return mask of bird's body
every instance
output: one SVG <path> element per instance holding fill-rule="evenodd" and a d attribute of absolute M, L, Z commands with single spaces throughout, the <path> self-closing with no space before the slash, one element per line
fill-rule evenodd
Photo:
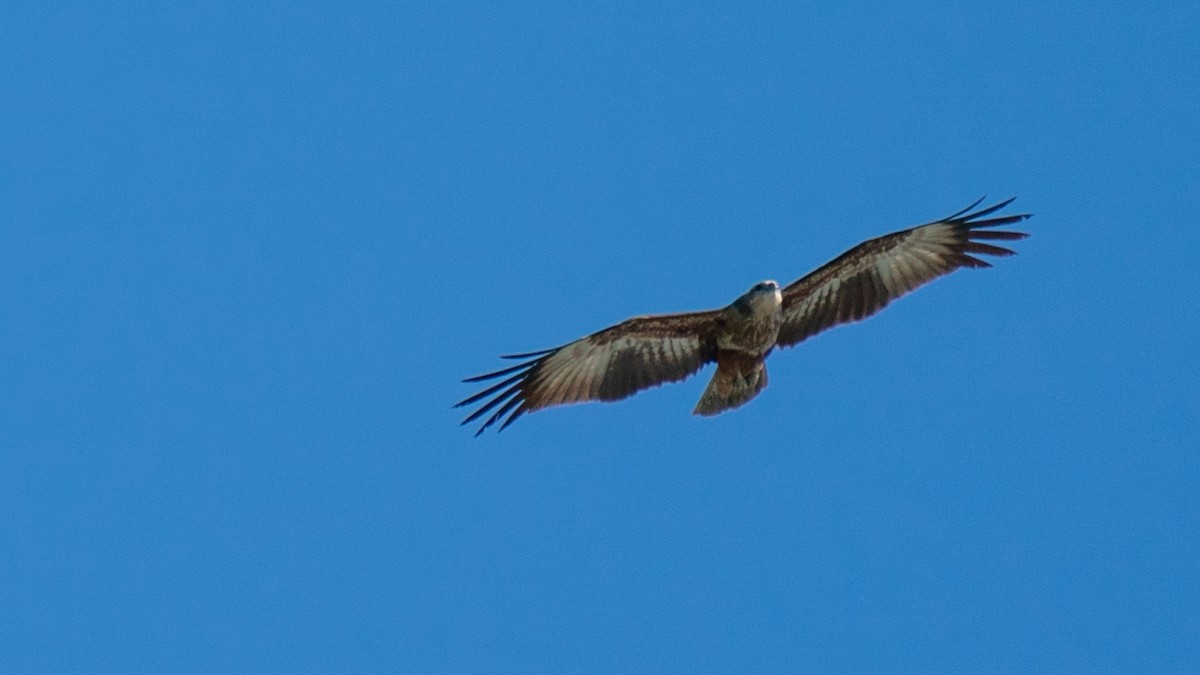
<path fill-rule="evenodd" d="M 1011 199 L 970 214 L 978 202 L 946 218 L 864 242 L 783 289 L 773 281 L 760 282 L 724 309 L 678 314 L 636 317 L 557 348 L 503 358 L 528 359 L 519 365 L 465 380 L 471 382 L 505 378 L 456 405 L 465 406 L 490 398 L 462 422 L 469 423 L 496 409 L 480 427 L 478 434 L 505 416 L 501 430 L 525 413 L 560 404 L 588 401 L 616 401 L 651 386 L 684 379 L 712 361 L 718 366 L 693 413 L 708 416 L 743 405 L 763 390 L 767 383 L 765 360 L 775 348 L 792 346 L 832 326 L 863 319 L 922 284 L 961 267 L 990 267 L 988 263 L 971 254 L 1006 256 L 1015 252 L 984 240 L 1018 240 L 1027 234 L 989 229 L 1025 220 L 1028 213 L 985 218 L 1011 203 Z"/>
<path fill-rule="evenodd" d="M 717 335 L 717 346 L 723 350 L 732 350 L 754 356 L 763 356 L 774 347 L 783 320 L 782 307 L 782 296 L 778 284 L 772 280 L 758 283 L 721 312 L 726 323 Z"/>
<path fill-rule="evenodd" d="M 756 285 L 722 311 L 721 322 L 716 336 L 717 352 L 716 356 L 717 370 L 693 412 L 700 415 L 710 416 L 747 403 L 767 385 L 765 359 L 775 345 L 783 319 L 782 306 L 782 295 L 776 281 L 765 281 Z"/>

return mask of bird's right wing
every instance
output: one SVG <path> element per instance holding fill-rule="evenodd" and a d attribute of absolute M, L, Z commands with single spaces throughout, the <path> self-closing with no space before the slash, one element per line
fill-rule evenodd
<path fill-rule="evenodd" d="M 501 378 L 505 379 L 458 403 L 455 407 L 466 406 L 489 399 L 464 420 L 463 425 L 472 422 L 498 407 L 483 423 L 476 436 L 508 414 L 500 427 L 501 431 L 523 414 L 556 405 L 588 401 L 617 401 L 643 389 L 685 379 L 716 358 L 716 335 L 723 321 L 721 309 L 703 312 L 636 317 L 586 337 L 554 349 L 502 357 L 527 360 L 515 366 L 464 380 L 469 383 Z"/>

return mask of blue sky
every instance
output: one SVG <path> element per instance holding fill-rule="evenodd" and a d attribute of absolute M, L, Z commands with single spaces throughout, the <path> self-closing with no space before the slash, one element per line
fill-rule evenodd
<path fill-rule="evenodd" d="M 1198 366 L 1200 207 L 1200 11 L 1194 3 L 675 4 L 617 3 L 15 3 L 0 8 L 0 447 L 0 670 L 164 672 L 897 671 L 1180 671 L 1200 668 L 1200 370 Z M 864 323 L 836 329 L 770 359 L 771 386 L 749 406 L 709 420 L 689 415 L 710 373 L 612 405 L 580 405 L 528 415 L 503 433 L 474 438 L 450 405 L 474 391 L 460 379 L 502 366 L 496 355 L 556 346 L 633 315 L 721 307 L 762 278 L 789 282 L 862 240 L 953 212 L 985 193 L 1034 213 L 1018 256 L 934 282 Z"/>

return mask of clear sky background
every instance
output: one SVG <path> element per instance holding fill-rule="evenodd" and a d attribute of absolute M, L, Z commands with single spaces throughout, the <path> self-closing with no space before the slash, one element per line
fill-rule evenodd
<path fill-rule="evenodd" d="M 1195 270 L 1200 238 L 1200 6 L 1193 2 L 1107 3 L 977 3 L 414 3 L 3 3 L 0 25 L 0 670 L 162 672 L 1003 670 L 1165 672 L 1200 668 L 1200 277 Z M 612 405 L 589 404 L 530 414 L 502 433 L 473 437 L 452 404 L 476 390 L 459 380 L 503 365 L 496 355 L 556 346 L 633 315 L 721 307 L 764 277 L 789 282 L 862 240 L 953 212 L 985 193 L 1034 214 L 1016 257 L 936 281 L 864 323 L 837 329 L 770 358 L 771 386 L 749 406 L 709 420 L 689 415 L 710 373 Z"/>

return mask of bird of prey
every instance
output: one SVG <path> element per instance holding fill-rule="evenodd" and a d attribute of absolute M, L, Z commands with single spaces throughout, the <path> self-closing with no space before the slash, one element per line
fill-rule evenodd
<path fill-rule="evenodd" d="M 773 280 L 759 282 L 725 308 L 707 311 L 635 317 L 554 349 L 500 357 L 523 360 L 517 365 L 463 380 L 470 383 L 504 378 L 454 406 L 467 406 L 485 401 L 461 423 L 468 424 L 488 414 L 475 436 L 502 419 L 501 431 L 524 414 L 557 405 L 589 401 L 617 401 L 644 389 L 685 379 L 713 361 L 718 367 L 692 413 L 709 416 L 744 405 L 767 386 L 765 359 L 777 347 L 790 347 L 830 327 L 864 319 L 919 286 L 962 267 L 984 268 L 992 265 L 974 255 L 1009 256 L 1015 251 L 986 242 L 1020 240 L 1026 233 L 991 229 L 1025 220 L 1032 214 L 993 215 L 1010 204 L 1014 198 L 974 211 L 982 198 L 961 211 L 932 222 L 865 241 L 783 289 Z"/>

